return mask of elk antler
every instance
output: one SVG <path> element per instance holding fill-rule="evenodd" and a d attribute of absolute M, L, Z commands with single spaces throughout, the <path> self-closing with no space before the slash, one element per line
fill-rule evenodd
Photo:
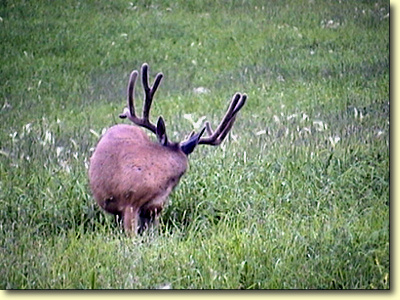
<path fill-rule="evenodd" d="M 142 117 L 140 118 L 136 116 L 134 104 L 134 91 L 137 78 L 139 74 L 135 69 L 130 75 L 127 91 L 127 105 L 122 114 L 119 115 L 120 118 L 127 118 L 137 125 L 148 129 L 154 133 L 163 145 L 171 145 L 166 136 L 164 121 L 160 115 L 157 126 L 149 121 L 150 110 L 154 95 L 163 77 L 162 73 L 157 74 L 153 84 L 150 88 L 148 78 L 148 66 L 145 62 L 141 67 L 142 83 L 144 94 Z M 193 132 L 190 134 L 188 139 L 180 143 L 181 150 L 187 155 L 191 153 L 198 144 L 205 144 L 217 146 L 222 143 L 234 124 L 237 114 L 244 105 L 247 99 L 247 95 L 245 94 L 236 93 L 232 98 L 228 109 L 225 115 L 215 131 L 213 131 L 209 122 L 206 122 L 202 130 L 198 133 Z M 207 137 L 202 137 L 204 131 L 207 131 L 208 135 Z"/>
<path fill-rule="evenodd" d="M 225 115 L 219 125 L 215 131 L 213 131 L 209 122 L 206 122 L 205 125 L 208 135 L 207 137 L 203 137 L 199 139 L 198 144 L 205 144 L 217 146 L 222 142 L 227 135 L 231 129 L 234 123 L 238 112 L 244 105 L 248 96 L 245 94 L 236 93 L 232 98 L 231 102 L 227 111 Z"/>
<path fill-rule="evenodd" d="M 121 118 L 127 118 L 137 125 L 144 127 L 155 133 L 157 128 L 155 124 L 151 123 L 149 119 L 151 105 L 153 100 L 153 97 L 163 77 L 162 73 L 157 74 L 153 84 L 150 88 L 149 86 L 148 77 L 148 66 L 145 62 L 141 67 L 142 79 L 142 83 L 144 91 L 144 100 L 143 105 L 142 118 L 137 117 L 135 113 L 134 100 L 134 92 L 136 80 L 138 75 L 138 71 L 134 70 L 130 75 L 127 91 L 127 101 L 128 107 L 124 109 L 123 113 L 118 116 Z"/>

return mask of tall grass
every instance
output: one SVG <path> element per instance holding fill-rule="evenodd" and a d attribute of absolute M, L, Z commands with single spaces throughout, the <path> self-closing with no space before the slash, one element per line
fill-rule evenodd
<path fill-rule="evenodd" d="M 389 289 L 389 1 L 173 1 L 3 1 L 0 7 L 0 97 L 0 246 L 0 288 L 7 289 L 173 288 L 178 289 Z M 149 62 L 151 75 L 161 71 L 166 75 L 152 108 L 152 116 L 164 115 L 170 139 L 179 140 L 196 127 L 196 121 L 205 116 L 213 125 L 220 121 L 230 97 L 237 91 L 247 93 L 249 100 L 238 117 L 231 135 L 220 148 L 200 147 L 190 156 L 190 169 L 171 196 L 158 228 L 133 239 L 127 238 L 112 218 L 97 207 L 88 188 L 87 170 L 91 153 L 104 129 L 122 121 L 117 118 L 125 103 L 125 90 L 129 72 L 144 62 Z M 195 89 L 200 87 L 209 92 L 198 94 Z"/>

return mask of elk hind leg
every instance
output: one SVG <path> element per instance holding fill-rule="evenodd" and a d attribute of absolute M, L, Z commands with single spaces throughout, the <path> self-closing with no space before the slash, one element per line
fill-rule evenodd
<path fill-rule="evenodd" d="M 141 208 L 139 216 L 140 216 L 139 234 L 141 234 L 147 229 L 154 229 L 158 227 L 159 220 L 159 216 L 162 209 L 162 207 L 154 206 L 146 206 L 146 205 Z"/>
<path fill-rule="evenodd" d="M 128 206 L 124 209 L 123 214 L 123 223 L 125 232 L 129 235 L 134 235 L 137 233 L 138 227 L 138 220 L 139 216 L 138 213 L 138 209 L 132 206 Z"/>

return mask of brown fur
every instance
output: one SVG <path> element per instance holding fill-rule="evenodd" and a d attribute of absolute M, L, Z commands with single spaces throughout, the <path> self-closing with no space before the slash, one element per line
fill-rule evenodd
<path fill-rule="evenodd" d="M 138 226 L 139 216 L 143 217 L 141 227 L 145 227 L 150 219 L 157 218 L 167 200 L 168 195 L 178 183 L 180 178 L 186 171 L 188 164 L 187 156 L 182 152 L 177 144 L 173 144 L 166 146 L 153 142 L 149 138 L 140 128 L 130 125 L 117 125 L 110 128 L 100 140 L 92 157 L 90 163 L 89 175 L 91 189 L 97 202 L 105 211 L 122 217 L 126 232 L 136 232 Z"/>

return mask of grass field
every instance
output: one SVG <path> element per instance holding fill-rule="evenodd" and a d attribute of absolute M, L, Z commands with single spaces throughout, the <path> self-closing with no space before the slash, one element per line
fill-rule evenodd
<path fill-rule="evenodd" d="M 123 288 L 224 289 L 390 289 L 389 262 L 389 1 L 164 1 L 71 1 L 62 1 L 1 1 L 0 8 L 0 271 L 0 289 L 118 289 Z M 213 125 L 219 122 L 232 95 L 237 91 L 248 94 L 248 102 L 239 115 L 231 134 L 221 147 L 199 146 L 190 157 L 190 169 L 172 194 L 158 229 L 133 239 L 126 237 L 111 217 L 98 208 L 89 191 L 87 171 L 90 156 L 103 130 L 117 123 L 129 123 L 117 117 L 125 105 L 125 91 L 130 71 L 139 68 L 143 62 L 149 63 L 151 77 L 161 71 L 166 75 L 156 95 L 152 110 L 153 121 L 160 113 L 165 118 L 170 139 L 179 141 L 196 126 L 196 121 L 205 116 Z M 207 92 L 198 94 L 199 87 Z"/>

